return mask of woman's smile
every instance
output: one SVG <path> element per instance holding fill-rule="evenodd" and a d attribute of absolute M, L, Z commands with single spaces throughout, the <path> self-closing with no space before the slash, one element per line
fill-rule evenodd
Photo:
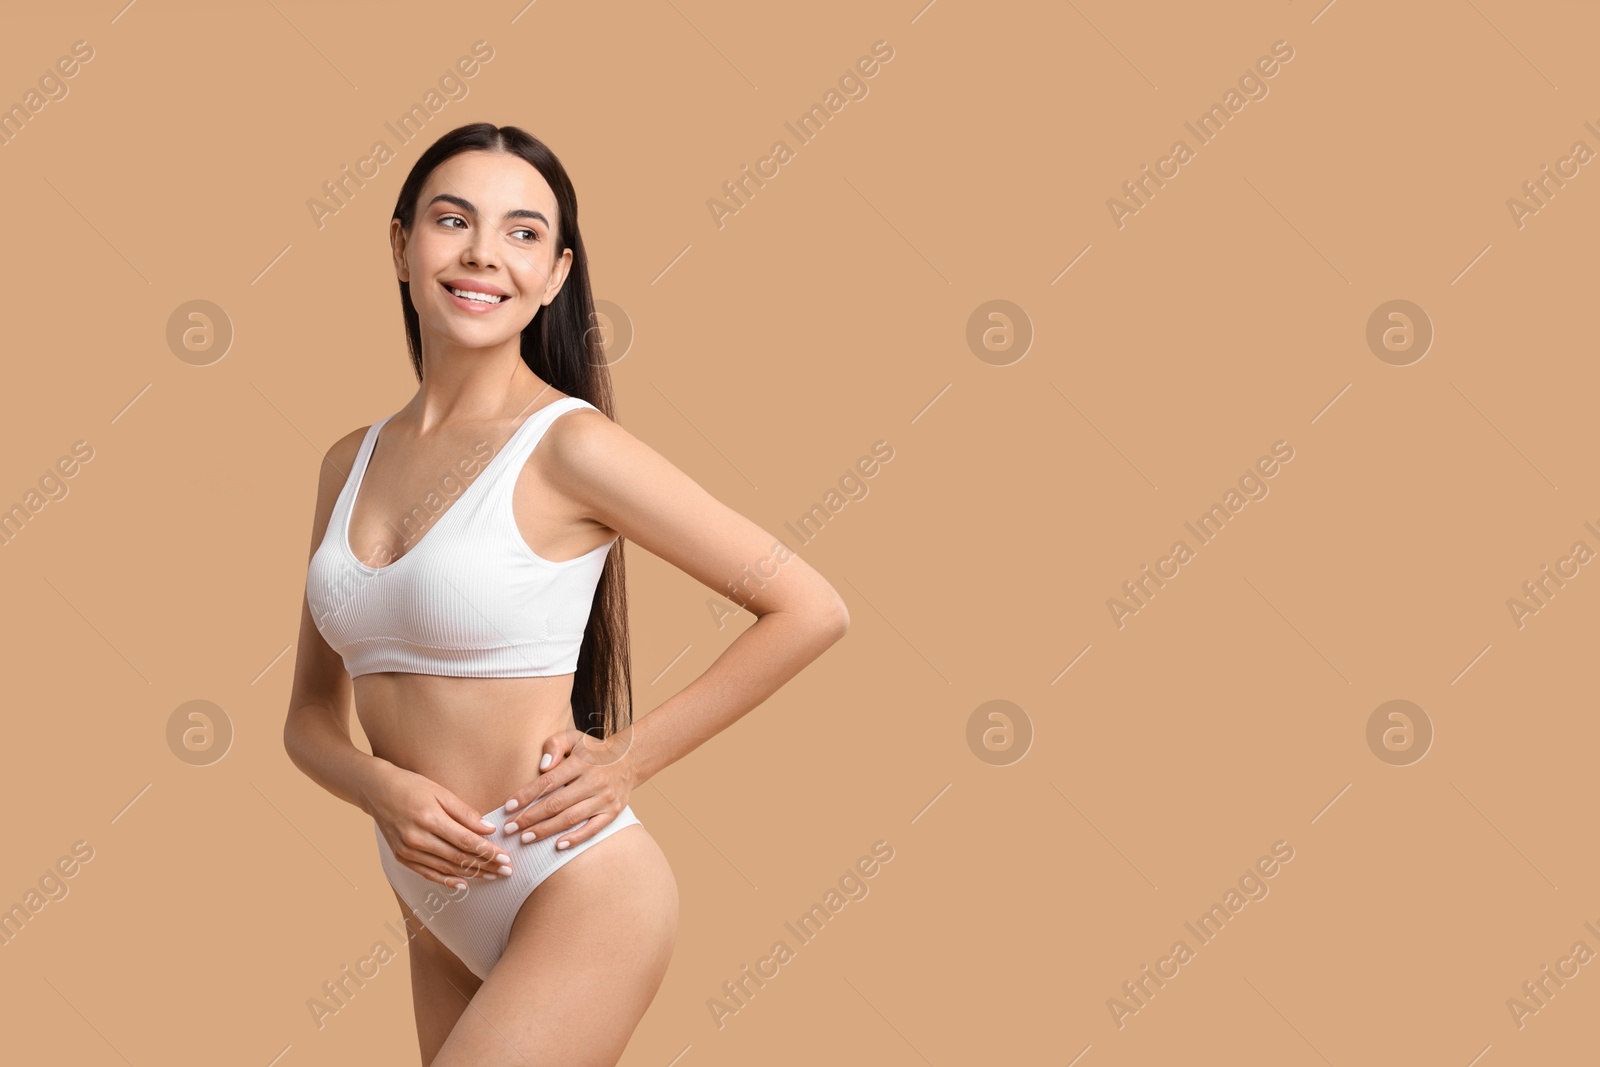
<path fill-rule="evenodd" d="M 465 310 L 476 313 L 485 313 L 508 303 L 512 299 L 509 295 L 501 294 L 497 297 L 493 294 L 474 287 L 459 287 L 441 281 L 440 286 L 449 296 L 452 303 Z"/>

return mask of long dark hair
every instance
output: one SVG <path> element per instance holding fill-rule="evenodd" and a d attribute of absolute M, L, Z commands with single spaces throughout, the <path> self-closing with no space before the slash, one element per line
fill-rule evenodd
<path fill-rule="evenodd" d="M 462 126 L 443 135 L 422 153 L 400 189 L 393 216 L 410 236 L 423 186 L 436 167 L 460 152 L 476 150 L 517 154 L 541 174 L 556 195 L 557 215 L 552 250 L 572 249 L 571 267 L 557 298 L 539 309 L 521 335 L 521 359 L 539 378 L 567 395 L 584 399 L 615 421 L 613 389 L 596 322 L 586 254 L 579 228 L 576 195 L 565 168 L 546 145 L 518 127 L 481 123 Z M 578 659 L 571 698 L 575 728 L 604 739 L 633 723 L 624 562 L 624 539 L 619 537 L 607 555 Z M 407 282 L 400 281 L 399 288 L 411 361 L 419 384 L 423 377 L 420 323 Z"/>

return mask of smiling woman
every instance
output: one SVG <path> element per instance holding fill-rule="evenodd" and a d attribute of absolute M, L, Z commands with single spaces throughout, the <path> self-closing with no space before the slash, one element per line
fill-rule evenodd
<path fill-rule="evenodd" d="M 509 1063 L 615 1064 L 661 983 L 677 937 L 678 887 L 666 857 L 628 803 L 631 791 L 757 706 L 846 632 L 849 616 L 834 588 L 797 556 L 742 602 L 758 618 L 691 684 L 639 719 L 632 712 L 623 552 L 630 539 L 719 593 L 770 552 L 773 536 L 723 504 L 615 422 L 609 369 L 601 351 L 574 191 L 563 167 L 546 146 L 518 128 L 478 124 L 452 131 L 421 155 L 400 191 L 389 234 L 417 391 L 404 407 L 346 435 L 330 448 L 320 476 L 285 749 L 303 773 L 371 817 L 378 857 L 402 914 L 425 927 L 409 946 L 418 1039 L 425 1065 Z M 437 474 L 469 452 L 484 457 L 469 484 L 433 505 L 421 533 L 405 533 L 417 499 L 436 499 Z M 357 749 L 348 728 L 352 703 L 372 749 Z"/>

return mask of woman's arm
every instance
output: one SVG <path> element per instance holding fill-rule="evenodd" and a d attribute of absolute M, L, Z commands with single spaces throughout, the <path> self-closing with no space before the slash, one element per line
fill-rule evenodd
<path fill-rule="evenodd" d="M 283 745 L 293 765 L 333 795 L 371 814 L 368 796 L 375 777 L 393 765 L 358 748 L 351 739 L 350 722 L 353 687 L 339 657 L 328 648 L 304 604 L 291 705 L 284 721 Z M 333 658 L 336 668 L 321 662 L 324 648 Z"/>
<path fill-rule="evenodd" d="M 374 773 L 391 765 L 357 748 L 350 734 L 350 713 L 353 706 L 353 685 L 338 654 L 327 643 L 316 626 L 304 595 L 290 702 L 284 725 L 283 744 L 292 763 L 327 792 L 370 813 L 366 793 Z M 313 555 L 322 540 L 334 506 L 366 431 L 357 429 L 330 448 L 321 465 L 310 550 Z"/>
<path fill-rule="evenodd" d="M 585 764 L 626 762 L 626 769 L 604 772 L 625 775 L 630 789 L 687 754 L 761 703 L 848 631 L 849 614 L 837 591 L 801 558 L 752 521 L 715 499 L 681 470 L 602 414 L 577 410 L 556 421 L 542 443 L 551 484 L 587 514 L 721 594 L 732 597 L 758 617 L 701 676 L 634 723 L 625 736 L 610 740 L 604 757 L 553 764 L 550 775 L 519 790 L 511 799 L 514 811 L 577 777 Z M 583 804 L 589 791 L 581 788 L 542 801 L 516 822 L 521 831 L 534 830 L 538 836 L 567 829 L 602 801 Z M 545 744 L 552 761 L 571 750 L 575 739 L 558 734 Z M 561 837 L 576 844 L 594 831 L 587 827 Z M 621 807 L 614 797 L 606 804 Z"/>
<path fill-rule="evenodd" d="M 463 886 L 464 879 L 485 876 L 504 862 L 498 847 L 484 837 L 495 829 L 457 795 L 426 778 L 357 748 L 349 732 L 354 686 L 342 660 L 317 629 L 304 596 L 290 705 L 284 724 L 283 745 L 293 765 L 327 791 L 368 813 L 399 862 L 425 878 L 442 885 Z M 322 465 L 311 543 L 312 555 L 321 543 L 332 511 L 365 434 L 365 428 L 346 437 L 330 449 Z"/>
<path fill-rule="evenodd" d="M 848 632 L 848 613 L 835 591 L 824 583 L 828 596 L 820 594 L 790 610 L 750 604 L 759 617 L 700 676 L 634 723 L 630 745 L 641 782 L 647 780 L 758 706 Z M 805 566 L 798 556 L 790 556 L 784 567 Z"/>
<path fill-rule="evenodd" d="M 634 723 L 632 744 L 639 781 L 645 781 L 727 728 L 786 683 L 850 629 L 850 617 L 840 608 L 795 616 L 779 611 L 766 611 L 722 653 L 707 671 Z"/>

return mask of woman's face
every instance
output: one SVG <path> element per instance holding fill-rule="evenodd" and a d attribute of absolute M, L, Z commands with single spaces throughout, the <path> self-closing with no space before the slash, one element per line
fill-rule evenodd
<path fill-rule="evenodd" d="M 498 345 L 517 335 L 558 293 L 571 265 L 571 249 L 555 249 L 552 242 L 559 222 L 554 192 L 536 168 L 514 154 L 473 150 L 453 156 L 434 170 L 422 188 L 411 233 L 407 236 L 396 219 L 390 226 L 397 276 L 407 283 L 423 329 L 468 349 Z M 488 301 L 457 295 L 461 290 L 477 290 L 501 297 Z"/>

